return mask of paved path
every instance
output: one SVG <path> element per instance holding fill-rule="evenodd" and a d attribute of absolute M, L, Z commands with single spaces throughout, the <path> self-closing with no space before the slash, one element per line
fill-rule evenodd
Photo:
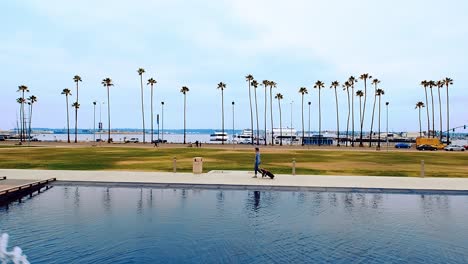
<path fill-rule="evenodd" d="M 266 178 L 252 178 L 252 172 L 238 171 L 214 171 L 207 173 L 198 175 L 190 173 L 143 172 L 115 171 L 73 171 L 51 170 L 32 170 L 0 169 L 0 177 L 5 176 L 9 179 L 15 179 L 42 180 L 52 178 L 57 178 L 57 181 L 66 181 L 88 183 L 136 183 L 186 185 L 241 186 L 281 187 L 310 188 L 349 188 L 376 189 L 411 190 L 468 191 L 468 178 L 427 178 L 405 177 L 360 176 L 305 176 L 279 175 L 273 180 Z"/>

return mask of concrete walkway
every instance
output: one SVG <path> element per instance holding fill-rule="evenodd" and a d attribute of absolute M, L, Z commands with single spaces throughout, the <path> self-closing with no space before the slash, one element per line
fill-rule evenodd
<path fill-rule="evenodd" d="M 144 184 L 168 186 L 205 186 L 209 188 L 228 188 L 232 187 L 249 188 L 258 187 L 264 189 L 272 188 L 329 190 L 342 188 L 349 189 L 365 189 L 388 191 L 451 191 L 468 192 L 468 178 L 427 178 L 405 177 L 359 176 L 343 176 L 277 175 L 274 180 L 267 178 L 252 178 L 253 173 L 244 171 L 213 171 L 199 175 L 188 173 L 146 172 L 122 171 L 81 171 L 47 170 L 32 170 L 0 169 L 0 177 L 5 176 L 9 179 L 15 179 L 42 180 L 52 178 L 56 178 L 58 182 L 90 184 L 112 184 L 129 185 Z"/>

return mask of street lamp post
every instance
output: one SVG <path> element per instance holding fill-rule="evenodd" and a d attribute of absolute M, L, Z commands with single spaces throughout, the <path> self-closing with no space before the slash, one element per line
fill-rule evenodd
<path fill-rule="evenodd" d="M 388 129 L 388 108 L 389 102 L 386 102 L 386 132 L 387 130 L 386 135 L 387 133 L 386 137 L 387 151 L 388 152 L 389 145 L 388 136 L 388 132 L 389 134 Z"/>
<path fill-rule="evenodd" d="M 162 100 L 161 105 L 161 142 L 164 142 L 164 103 Z"/>
<path fill-rule="evenodd" d="M 95 134 L 96 130 L 95 128 L 96 114 L 96 106 L 97 102 L 95 101 L 93 101 L 93 141 L 96 142 L 96 132 Z"/>
<path fill-rule="evenodd" d="M 308 102 L 309 109 L 308 110 L 308 129 L 309 145 L 310 147 L 311 139 L 311 135 L 310 120 L 310 116 L 311 102 Z"/>
<path fill-rule="evenodd" d="M 232 142 L 234 145 L 234 139 L 235 123 L 235 103 L 236 102 L 232 101 L 232 128 L 233 126 L 232 131 Z"/>
<path fill-rule="evenodd" d="M 102 105 L 106 103 L 104 102 L 103 101 L 100 105 L 99 116 L 100 120 L 99 125 L 100 136 L 99 134 L 100 138 L 100 143 L 102 140 Z"/>

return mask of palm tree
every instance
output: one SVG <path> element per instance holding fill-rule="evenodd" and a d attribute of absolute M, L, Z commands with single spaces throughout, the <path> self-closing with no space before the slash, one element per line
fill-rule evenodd
<path fill-rule="evenodd" d="M 277 87 L 277 83 L 273 81 L 270 81 L 269 86 L 270 84 L 270 110 L 271 132 L 271 139 L 272 145 L 274 145 L 274 141 L 273 124 L 273 118 L 272 95 L 272 89 Z"/>
<path fill-rule="evenodd" d="M 22 128 L 23 122 L 21 121 L 23 117 L 22 111 L 23 105 L 25 102 L 25 100 L 21 97 L 20 97 L 16 99 L 16 102 L 20 104 L 19 115 L 20 113 L 19 119 L 21 124 L 21 128 L 18 128 L 19 131 L 16 131 L 19 133 L 20 139 L 20 143 L 22 140 L 22 133 L 23 135 Z"/>
<path fill-rule="evenodd" d="M 78 102 L 74 102 L 72 105 L 73 108 L 75 108 L 75 113 L 77 113 L 77 109 L 79 109 L 80 105 Z M 76 130 L 77 124 L 77 119 L 75 115 L 75 144 L 77 141 L 77 134 Z"/>
<path fill-rule="evenodd" d="M 254 88 L 255 103 L 256 113 L 257 134 L 257 143 L 255 144 L 259 145 L 259 129 L 258 112 L 258 107 L 257 102 L 256 89 L 257 89 L 259 84 L 258 83 L 256 80 L 253 80 L 251 84 Z"/>
<path fill-rule="evenodd" d="M 29 102 L 27 103 L 30 105 L 29 122 L 29 137 L 31 132 L 32 116 L 33 108 L 33 104 L 37 102 L 37 97 L 33 95 L 31 95 L 28 99 Z"/>
<path fill-rule="evenodd" d="M 143 136 L 143 143 L 145 143 L 145 126 L 144 109 L 144 105 L 143 88 L 143 83 L 142 79 L 143 77 L 143 73 L 145 73 L 145 70 L 143 68 L 139 68 L 137 71 L 140 77 L 141 91 L 141 98 L 142 112 L 142 116 Z"/>
<path fill-rule="evenodd" d="M 336 89 L 341 84 L 337 81 L 333 81 L 331 84 L 330 88 L 333 88 L 335 93 L 336 108 L 337 126 L 337 139 L 338 137 L 337 143 L 338 148 L 340 145 L 340 140 L 339 119 L 338 102 L 337 92 Z"/>
<path fill-rule="evenodd" d="M 79 82 L 83 81 L 79 75 L 75 75 L 73 78 L 73 80 L 76 84 L 76 103 L 80 104 L 79 103 L 79 96 L 78 98 L 79 92 Z M 78 108 L 80 107 L 76 107 L 75 110 L 75 138 L 74 142 L 77 143 L 77 127 L 78 121 L 77 123 L 78 113 Z"/>
<path fill-rule="evenodd" d="M 422 102 L 420 101 L 416 103 L 416 105 L 415 109 L 419 109 L 419 117 L 420 137 L 422 137 L 422 131 L 421 116 L 421 108 L 425 107 L 425 104 Z"/>
<path fill-rule="evenodd" d="M 447 144 L 449 144 L 450 143 L 449 138 L 449 104 L 449 95 L 448 91 L 449 85 L 453 85 L 453 80 L 451 78 L 447 77 L 443 80 L 443 81 L 446 87 L 446 91 L 447 103 L 446 102 L 447 108 Z"/>
<path fill-rule="evenodd" d="M 367 73 L 363 73 L 365 74 L 361 74 L 359 78 L 360 79 L 364 81 L 364 87 L 365 89 L 363 93 L 364 95 L 364 101 L 361 120 L 360 126 L 361 125 L 360 130 L 361 128 L 360 139 L 360 147 L 363 147 L 363 143 L 362 145 L 363 139 L 363 127 L 365 116 L 367 93 L 367 80 L 373 79 L 372 78 L 372 76 Z"/>
<path fill-rule="evenodd" d="M 184 98 L 184 139 L 183 143 L 186 144 L 186 93 L 189 92 L 189 88 L 185 86 L 183 86 L 180 91 L 182 94 L 183 92 Z"/>
<path fill-rule="evenodd" d="M 158 82 L 152 78 L 151 78 L 149 79 L 148 80 L 147 85 L 150 85 L 151 91 L 151 142 L 153 142 L 154 131 L 153 120 L 154 119 L 153 116 L 154 115 L 153 110 L 153 86 Z"/>
<path fill-rule="evenodd" d="M 245 77 L 248 84 L 249 90 L 249 99 L 250 105 L 251 129 L 252 133 L 251 137 L 251 141 L 252 145 L 254 144 L 253 127 L 253 112 L 252 108 L 251 91 L 251 84 L 254 79 L 254 77 L 250 74 L 246 76 Z"/>
<path fill-rule="evenodd" d="M 319 105 L 318 103 L 319 109 L 319 139 L 318 144 L 320 147 L 322 139 L 321 138 L 321 88 L 323 88 L 325 87 L 324 83 L 319 80 L 318 80 L 313 87 L 317 89 L 318 89 L 319 92 L 318 97 L 319 101 L 318 99 Z"/>
<path fill-rule="evenodd" d="M 435 135 L 435 125 L 434 118 L 435 120 L 434 113 L 434 101 L 432 88 L 436 86 L 436 85 L 435 81 L 431 80 L 428 83 L 429 88 L 430 88 L 432 104 L 431 103 L 432 115 L 432 136 L 434 139 Z"/>
<path fill-rule="evenodd" d="M 267 91 L 269 84 L 270 86 L 270 81 L 268 80 L 263 80 L 262 83 L 265 89 L 264 88 L 265 94 L 264 98 L 265 100 L 264 118 L 264 138 L 265 140 L 264 145 L 267 145 L 267 136 L 266 132 L 267 128 Z"/>
<path fill-rule="evenodd" d="M 381 128 L 380 124 L 381 118 L 380 119 L 381 113 L 381 96 L 384 95 L 384 90 L 379 88 L 378 90 L 377 88 L 376 94 L 379 98 L 379 106 L 378 121 L 379 119 L 378 128 L 378 144 L 377 149 L 380 150 L 380 140 Z"/>
<path fill-rule="evenodd" d="M 440 80 L 436 82 L 437 90 L 438 90 L 439 106 L 439 113 L 440 131 L 440 141 L 442 141 L 442 134 L 443 136 L 442 129 L 442 118 L 441 101 L 440 88 L 443 88 L 444 86 L 444 84 L 443 80 Z"/>
<path fill-rule="evenodd" d="M 217 89 L 219 89 L 221 90 L 222 98 L 222 133 L 224 136 L 224 98 L 223 94 L 225 87 L 226 89 L 226 84 L 222 82 L 218 83 Z M 224 144 L 224 139 L 223 137 L 222 144 Z"/>
<path fill-rule="evenodd" d="M 21 85 L 19 86 L 17 91 L 22 93 L 21 107 L 21 111 L 20 116 L 22 116 L 21 123 L 21 128 L 20 141 L 24 141 L 26 133 L 25 134 L 26 126 L 24 105 L 26 101 L 25 96 L 25 92 L 29 92 L 29 90 L 27 86 L 25 85 Z"/>
<path fill-rule="evenodd" d="M 349 125 L 351 109 L 350 108 L 350 96 L 349 89 L 351 86 L 349 82 L 350 81 L 346 81 L 342 86 L 344 91 L 345 89 L 347 93 L 348 111 L 347 119 L 346 136 L 346 141 L 345 146 L 348 146 L 348 142 L 349 138 L 348 133 L 349 135 Z"/>
<path fill-rule="evenodd" d="M 113 82 L 112 84 L 112 79 L 108 78 L 106 78 L 102 80 L 101 84 L 105 87 L 107 88 L 108 106 L 108 143 L 111 143 L 112 141 L 110 137 L 111 128 L 111 124 L 110 105 L 110 92 L 109 90 L 110 86 L 114 86 Z"/>
<path fill-rule="evenodd" d="M 355 132 L 354 125 L 355 124 L 354 119 L 354 96 L 351 96 L 351 101 L 352 119 L 352 137 L 351 146 L 354 147 L 355 136 Z M 354 76 L 350 76 L 348 80 L 351 86 L 352 90 L 351 95 L 355 94 L 354 93 L 354 85 L 357 81 L 357 80 Z"/>
<path fill-rule="evenodd" d="M 301 106 L 302 114 L 302 146 L 304 146 L 304 108 L 303 110 L 304 102 L 304 95 L 309 93 L 306 87 L 301 87 L 298 92 L 302 95 L 302 108 Z"/>
<path fill-rule="evenodd" d="M 364 96 L 364 92 L 363 92 L 360 90 L 359 89 L 356 93 L 356 97 L 357 96 L 359 97 L 360 115 L 360 120 L 362 121 L 363 116 L 361 115 L 363 115 L 362 108 L 362 97 Z M 362 138 L 362 128 L 363 128 L 361 124 L 360 137 L 360 142 L 359 147 L 363 147 Z"/>
<path fill-rule="evenodd" d="M 377 87 L 380 82 L 381 81 L 377 79 L 373 79 L 372 83 L 374 86 L 374 100 L 372 114 L 371 121 L 370 134 L 369 147 L 373 146 L 372 145 L 373 128 L 374 118 L 375 109 L 377 96 L 376 93 L 378 88 Z"/>
<path fill-rule="evenodd" d="M 68 96 L 71 96 L 71 90 L 67 88 L 63 89 L 62 94 L 66 96 L 66 103 L 67 121 L 67 135 L 68 141 L 66 142 L 70 143 L 70 136 L 69 119 L 69 111 Z"/>
<path fill-rule="evenodd" d="M 427 135 L 429 138 L 430 132 L 430 125 L 429 110 L 429 106 L 427 94 L 427 87 L 429 86 L 429 82 L 426 80 L 422 80 L 420 84 L 424 87 L 426 100 L 425 106 L 426 104 L 427 120 L 427 124 L 428 128 L 427 131 Z"/>
<path fill-rule="evenodd" d="M 275 97 L 278 101 L 279 108 L 280 124 L 280 146 L 282 146 L 282 122 L 281 109 L 281 105 L 280 101 L 283 99 L 283 95 L 281 93 L 277 93 Z"/>

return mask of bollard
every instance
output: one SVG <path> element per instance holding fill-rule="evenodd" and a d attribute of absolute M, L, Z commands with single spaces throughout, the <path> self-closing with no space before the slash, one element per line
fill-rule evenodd
<path fill-rule="evenodd" d="M 425 177 L 425 165 L 424 160 L 421 160 L 421 166 L 420 177 Z"/>
<path fill-rule="evenodd" d="M 293 158 L 292 165 L 292 174 L 293 176 L 296 175 L 296 162 L 295 158 Z"/>
<path fill-rule="evenodd" d="M 177 160 L 175 156 L 173 159 L 173 171 L 175 174 L 177 169 L 176 166 Z"/>

